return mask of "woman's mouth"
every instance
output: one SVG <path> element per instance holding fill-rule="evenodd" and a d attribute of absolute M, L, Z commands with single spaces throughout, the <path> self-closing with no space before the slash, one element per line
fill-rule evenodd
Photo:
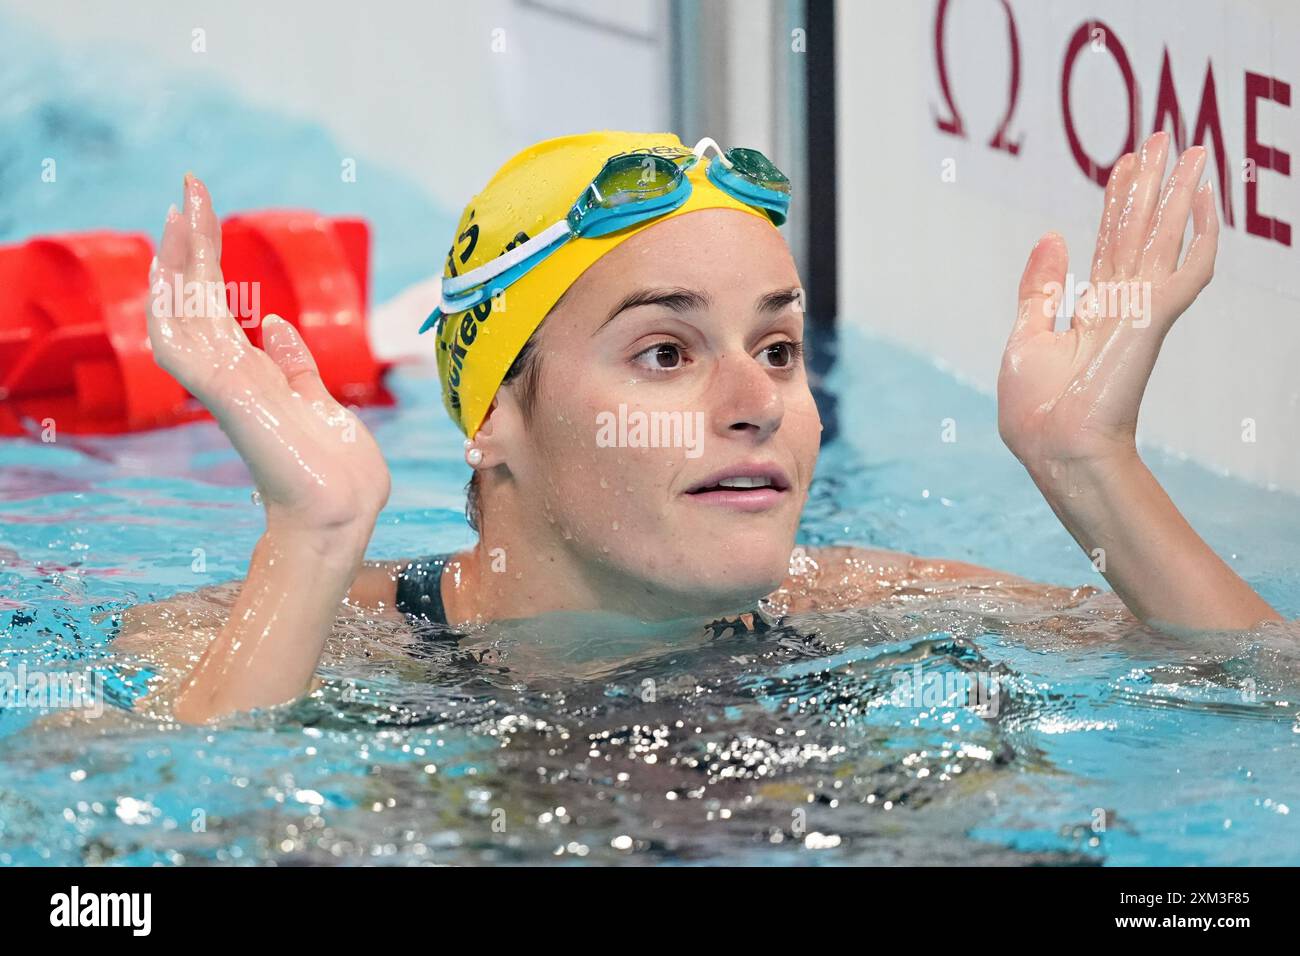
<path fill-rule="evenodd" d="M 768 510 L 780 504 L 789 490 L 789 482 L 783 471 L 774 465 L 759 465 L 735 466 L 715 473 L 687 489 L 686 496 L 697 502 L 749 512 Z"/>

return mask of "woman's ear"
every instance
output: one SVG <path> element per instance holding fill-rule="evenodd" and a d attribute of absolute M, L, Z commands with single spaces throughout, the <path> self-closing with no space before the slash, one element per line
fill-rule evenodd
<path fill-rule="evenodd" d="M 506 451 L 513 445 L 509 437 L 515 429 L 515 420 L 518 416 L 518 409 L 507 395 L 503 402 L 501 392 L 494 398 L 482 423 L 469 445 L 480 450 L 481 458 L 477 466 L 480 470 L 506 464 Z"/>

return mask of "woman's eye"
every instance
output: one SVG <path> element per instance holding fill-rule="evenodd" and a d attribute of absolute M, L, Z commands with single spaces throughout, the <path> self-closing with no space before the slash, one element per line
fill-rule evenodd
<path fill-rule="evenodd" d="M 673 370 L 679 367 L 683 358 L 681 348 L 674 344 L 665 342 L 649 347 L 634 357 L 634 361 L 646 368 L 657 371 Z"/>
<path fill-rule="evenodd" d="M 802 352 L 802 343 L 790 340 L 775 343 L 763 349 L 762 355 L 766 357 L 771 367 L 780 368 L 788 368 L 796 364 Z"/>

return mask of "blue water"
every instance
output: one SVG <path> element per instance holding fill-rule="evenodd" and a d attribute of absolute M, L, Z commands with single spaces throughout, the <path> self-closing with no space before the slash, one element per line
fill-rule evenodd
<path fill-rule="evenodd" d="M 1128 864 L 1299 863 L 1300 654 L 1282 634 L 1177 641 L 1107 620 L 1103 604 L 1049 616 L 1039 604 L 957 593 L 920 594 L 870 610 L 821 615 L 759 635 L 734 635 L 608 661 L 592 676 L 512 668 L 520 634 L 483 637 L 472 651 L 440 643 L 409 649 L 390 626 L 341 625 L 323 665 L 327 685 L 311 700 L 216 731 L 158 725 L 109 706 L 104 717 L 51 729 L 22 709 L 0 713 L 0 863 L 412 862 L 1081 863 Z M 116 614 L 124 608 L 240 576 L 262 523 L 245 470 L 212 424 L 146 435 L 0 445 L 1 668 L 102 667 L 128 681 L 134 668 L 113 655 Z M 837 398 L 840 435 L 824 452 L 801 536 L 803 543 L 848 542 L 966 558 L 1057 585 L 1102 584 L 996 439 L 992 400 L 968 390 L 925 361 L 874 340 L 850 335 L 828 387 Z M 461 513 L 464 470 L 457 434 L 428 398 L 432 371 L 417 365 L 394 376 L 399 406 L 364 413 L 392 465 L 395 491 L 372 540 L 372 557 L 396 557 L 460 547 L 472 540 Z M 1300 614 L 1295 501 L 1152 454 L 1154 468 L 1194 523 L 1287 616 Z M 997 713 L 979 715 L 964 696 L 924 697 L 934 680 L 984 674 L 999 681 Z M 939 443 L 939 423 L 956 410 L 959 441 Z M 916 700 L 897 695 L 903 679 L 919 690 Z"/>

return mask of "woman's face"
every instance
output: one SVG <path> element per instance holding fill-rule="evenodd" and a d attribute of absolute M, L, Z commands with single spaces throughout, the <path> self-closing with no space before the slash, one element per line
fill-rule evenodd
<path fill-rule="evenodd" d="M 538 504 L 539 532 L 553 535 L 600 579 L 626 587 L 629 577 L 651 594 L 670 596 L 683 614 L 746 606 L 778 586 L 785 575 L 819 448 L 821 425 L 800 354 L 804 332 L 803 297 L 793 260 L 781 235 L 766 222 L 734 210 L 702 210 L 657 224 L 626 241 L 588 269 L 537 333 L 541 367 L 535 412 L 506 460 L 522 500 Z"/>

